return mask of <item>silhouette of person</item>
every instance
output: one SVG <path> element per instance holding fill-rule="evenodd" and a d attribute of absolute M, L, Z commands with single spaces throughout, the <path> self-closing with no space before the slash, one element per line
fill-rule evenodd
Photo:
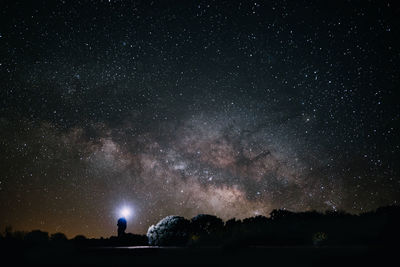
<path fill-rule="evenodd" d="M 122 217 L 123 218 L 118 219 L 117 225 L 118 227 L 118 237 L 121 237 L 125 235 L 125 231 L 127 227 L 127 223 L 126 219 Z"/>

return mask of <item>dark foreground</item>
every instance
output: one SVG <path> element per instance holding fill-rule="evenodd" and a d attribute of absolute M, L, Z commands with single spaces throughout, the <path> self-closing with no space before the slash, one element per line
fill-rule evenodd
<path fill-rule="evenodd" d="M 3 262 L 9 262 L 11 266 L 24 265 L 89 265 L 112 266 L 120 265 L 143 266 L 185 266 L 192 265 L 205 266 L 209 265 L 230 266 L 302 266 L 387 266 L 392 259 L 396 260 L 396 249 L 359 247 L 258 247 L 236 248 L 209 248 L 150 247 L 142 246 L 140 247 L 112 247 L 90 248 L 32 248 L 26 251 L 14 252 L 9 252 L 2 256 Z"/>

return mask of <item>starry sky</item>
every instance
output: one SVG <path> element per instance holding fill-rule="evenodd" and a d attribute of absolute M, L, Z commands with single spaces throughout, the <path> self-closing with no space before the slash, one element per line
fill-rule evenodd
<path fill-rule="evenodd" d="M 92 237 L 115 235 L 119 209 L 125 205 L 133 211 L 126 231 L 145 234 L 148 227 L 168 215 L 179 215 L 189 218 L 200 213 L 215 214 L 224 220 L 269 214 L 273 209 L 283 208 L 295 211 L 316 210 L 342 210 L 353 213 L 368 211 L 384 205 L 398 204 L 400 200 L 400 126 L 400 38 L 400 7 L 395 1 L 117 1 L 1 1 L 0 13 L 0 230 L 10 224 L 17 230 L 41 229 L 50 233 L 63 232 L 69 237 L 81 234 Z"/>

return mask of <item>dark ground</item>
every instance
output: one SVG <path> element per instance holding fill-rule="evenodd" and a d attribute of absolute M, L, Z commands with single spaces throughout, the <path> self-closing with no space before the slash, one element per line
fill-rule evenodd
<path fill-rule="evenodd" d="M 9 252 L 1 257 L 14 266 L 21 264 L 26 265 L 42 265 L 46 264 L 53 265 L 61 264 L 72 265 L 94 265 L 111 266 L 120 265 L 143 266 L 181 266 L 194 265 L 203 266 L 207 265 L 240 266 L 351 266 L 388 266 L 396 263 L 390 264 L 391 260 L 396 260 L 397 251 L 385 248 L 351 247 L 258 247 L 236 248 L 191 248 L 169 247 L 142 247 L 109 247 L 77 249 L 73 248 L 33 248 L 19 254 Z"/>

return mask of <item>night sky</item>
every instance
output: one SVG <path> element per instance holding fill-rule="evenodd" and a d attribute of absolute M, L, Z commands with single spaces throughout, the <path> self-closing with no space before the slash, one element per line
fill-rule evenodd
<path fill-rule="evenodd" d="M 399 204 L 400 198 L 400 37 L 400 9 L 396 1 L 115 1 L 0 1 L 0 229 L 12 224 L 14 230 L 62 232 L 73 238 L 77 234 L 93 237 L 116 235 L 116 222 L 124 205 L 132 210 L 127 232 L 146 233 L 148 227 L 168 215 L 179 215 L 190 218 L 200 213 L 217 215 L 223 220 L 269 214 L 273 209 L 282 208 L 294 211 L 319 210 L 341 210 L 352 213 L 368 211 L 384 205 Z"/>

